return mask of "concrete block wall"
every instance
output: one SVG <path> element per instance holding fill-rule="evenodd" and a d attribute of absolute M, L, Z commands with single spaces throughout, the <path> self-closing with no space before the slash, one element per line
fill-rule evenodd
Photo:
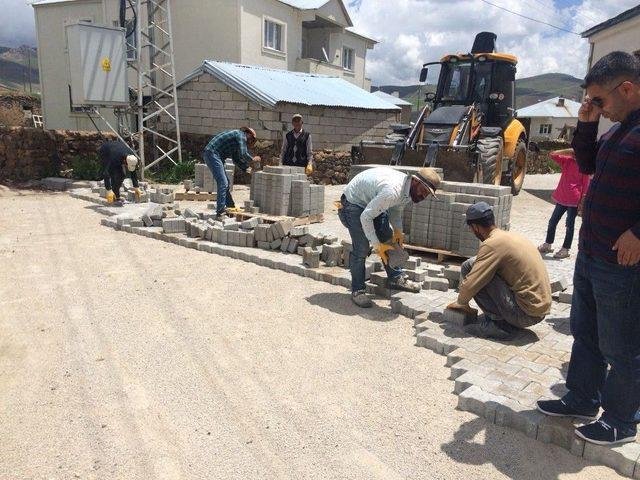
<path fill-rule="evenodd" d="M 247 125 L 255 129 L 259 140 L 269 140 L 281 144 L 284 134 L 291 129 L 291 117 L 297 112 L 305 117 L 305 127 L 312 135 L 314 149 L 350 150 L 351 146 L 364 139 L 381 140 L 390 130 L 390 124 L 398 122 L 400 113 L 393 110 L 383 111 L 328 107 L 310 107 L 301 105 L 282 103 L 274 109 L 264 107 L 235 91 L 205 72 L 178 88 L 178 96 L 181 131 L 186 133 L 201 134 L 212 136 L 221 131 Z M 163 123 L 161 118 L 161 128 L 168 128 L 169 124 Z"/>
<path fill-rule="evenodd" d="M 256 172 L 252 175 L 250 191 L 250 198 L 263 214 L 278 215 L 299 217 L 320 214 L 324 212 L 324 185 L 312 185 L 308 180 L 303 167 L 288 167 L 268 166 L 262 171 Z"/>

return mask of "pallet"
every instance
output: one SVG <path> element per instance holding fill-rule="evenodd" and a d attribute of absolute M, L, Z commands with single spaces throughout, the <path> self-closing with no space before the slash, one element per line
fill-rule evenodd
<path fill-rule="evenodd" d="M 316 223 L 322 223 L 324 220 L 323 214 L 301 217 L 277 216 L 260 213 L 239 212 L 235 214 L 235 218 L 239 221 L 247 220 L 256 217 L 261 218 L 264 223 L 276 223 L 282 221 L 291 221 L 294 227 Z"/>
<path fill-rule="evenodd" d="M 421 253 L 426 253 L 433 254 L 437 256 L 437 262 L 441 263 L 448 258 L 452 258 L 458 260 L 466 260 L 470 257 L 467 257 L 458 253 L 447 250 L 404 243 L 403 247 L 407 250 L 413 251 Z"/>
<path fill-rule="evenodd" d="M 175 191 L 174 196 L 175 200 L 180 201 L 215 201 L 217 198 L 217 193 L 205 193 L 207 192 L 196 193 L 193 191 L 185 192 L 187 191 Z"/>

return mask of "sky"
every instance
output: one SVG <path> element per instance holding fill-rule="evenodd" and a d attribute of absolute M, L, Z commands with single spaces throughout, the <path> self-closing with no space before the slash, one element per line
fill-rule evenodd
<path fill-rule="evenodd" d="M 469 51 L 476 33 L 483 31 L 492 31 L 498 35 L 497 45 L 500 51 L 515 54 L 519 59 L 518 78 L 553 72 L 566 73 L 580 78 L 584 76 L 589 49 L 587 40 L 574 33 L 559 30 L 518 16 L 491 5 L 486 2 L 553 25 L 569 31 L 579 33 L 638 4 L 639 0 L 520 0 L 516 2 L 504 0 L 344 0 L 352 18 L 355 30 L 380 42 L 367 54 L 367 76 L 372 79 L 374 85 L 403 85 L 416 84 L 422 63 L 438 60 L 443 54 Z M 33 10 L 28 0 L 0 0 L 0 33 L 0 46 L 35 45 L 35 32 Z"/>

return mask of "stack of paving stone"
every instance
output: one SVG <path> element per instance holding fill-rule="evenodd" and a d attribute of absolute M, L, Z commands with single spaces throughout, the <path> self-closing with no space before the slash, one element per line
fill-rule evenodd
<path fill-rule="evenodd" d="M 199 189 L 204 192 L 213 193 L 217 192 L 217 184 L 209 168 L 203 163 L 195 164 L 195 179 L 192 185 L 197 189 Z M 234 183 L 234 173 L 235 165 L 231 160 L 227 159 L 225 162 L 225 170 L 229 183 L 229 188 L 232 192 Z"/>
<path fill-rule="evenodd" d="M 510 214 L 512 202 L 512 195 L 509 187 L 455 182 L 442 182 L 437 193 L 438 198 L 428 197 L 425 201 L 412 205 L 411 212 L 411 222 L 408 229 L 405 221 L 405 233 L 409 235 L 411 244 L 455 252 L 463 256 L 471 256 L 476 254 L 479 247 L 479 241 L 468 228 L 466 224 L 466 211 L 471 204 L 483 201 L 493 206 L 497 227 L 507 230 L 510 228 Z"/>
<path fill-rule="evenodd" d="M 352 165 L 349 172 L 349 181 L 359 173 L 372 168 L 385 167 L 400 171 L 406 174 L 413 174 L 417 172 L 421 167 L 404 166 L 394 166 L 375 164 L 362 164 L 360 165 Z M 443 172 L 441 168 L 435 168 L 436 172 L 440 175 L 441 179 L 444 179 Z"/>
<path fill-rule="evenodd" d="M 149 194 L 150 201 L 156 203 L 161 204 L 170 203 L 174 202 L 175 198 L 174 189 L 167 187 L 160 188 L 156 188 L 151 190 Z"/>
<path fill-rule="evenodd" d="M 250 198 L 261 212 L 272 215 L 300 217 L 320 214 L 324 213 L 324 185 L 312 185 L 308 180 L 303 167 L 266 166 L 264 170 L 253 174 L 251 180 Z"/>

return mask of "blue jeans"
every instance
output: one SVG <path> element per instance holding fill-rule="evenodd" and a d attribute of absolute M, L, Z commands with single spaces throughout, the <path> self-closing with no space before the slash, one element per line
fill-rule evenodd
<path fill-rule="evenodd" d="M 568 250 L 571 248 L 574 233 L 575 221 L 578 211 L 578 207 L 570 207 L 559 204 L 556 204 L 555 208 L 549 221 L 546 239 L 545 242 L 548 244 L 552 244 L 555 238 L 556 228 L 558 224 L 565 212 L 567 213 L 565 238 L 562 247 Z"/>
<path fill-rule="evenodd" d="M 570 392 L 563 398 L 567 404 L 583 409 L 604 408 L 602 419 L 622 432 L 634 434 L 640 417 L 640 266 L 626 267 L 578 252 L 574 276 L 574 290 L 570 317 L 571 331 L 574 338 L 566 385 Z"/>
<path fill-rule="evenodd" d="M 343 194 L 341 201 L 343 206 L 339 211 L 338 215 L 342 223 L 349 231 L 352 241 L 353 250 L 350 259 L 350 270 L 352 278 L 352 292 L 365 290 L 365 261 L 370 252 L 370 244 L 363 230 L 360 218 L 364 208 L 348 202 Z M 374 219 L 374 226 L 377 238 L 383 243 L 389 241 L 393 235 L 387 213 L 383 213 Z M 389 279 L 394 279 L 403 274 L 402 268 L 394 269 L 384 264 L 385 270 Z"/>
<path fill-rule="evenodd" d="M 232 206 L 232 201 L 228 191 L 229 187 L 229 182 L 225 171 L 224 162 L 216 152 L 209 150 L 205 150 L 203 154 L 205 163 L 212 173 L 217 185 L 216 212 L 218 214 L 223 214 L 226 208 Z"/>

